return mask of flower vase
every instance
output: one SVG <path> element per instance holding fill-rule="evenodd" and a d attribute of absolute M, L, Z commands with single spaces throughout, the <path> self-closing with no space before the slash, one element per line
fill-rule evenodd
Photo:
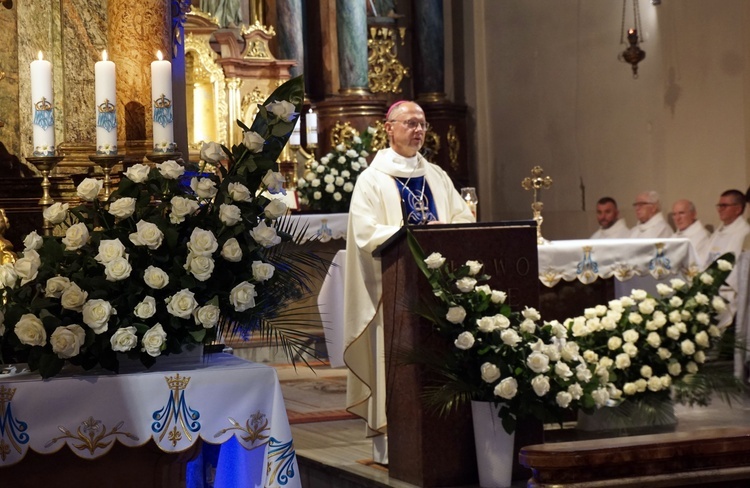
<path fill-rule="evenodd" d="M 514 455 L 514 440 L 515 434 L 509 434 L 504 430 L 501 420 L 498 416 L 499 407 L 490 402 L 471 401 L 472 415 L 480 486 L 484 488 L 506 488 L 511 487 Z"/>

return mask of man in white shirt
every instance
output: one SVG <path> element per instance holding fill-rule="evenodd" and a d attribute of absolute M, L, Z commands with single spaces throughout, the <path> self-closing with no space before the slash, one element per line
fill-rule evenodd
<path fill-rule="evenodd" d="M 676 237 L 688 238 L 691 242 L 699 259 L 702 260 L 706 253 L 710 235 L 700 220 L 697 219 L 697 212 L 694 205 L 690 200 L 682 199 L 674 203 L 672 209 L 672 216 L 677 229 L 673 236 Z"/>
<path fill-rule="evenodd" d="M 722 223 L 710 238 L 704 264 L 707 266 L 722 254 L 732 252 L 738 258 L 743 248 L 744 239 L 750 234 L 750 224 L 742 217 L 744 212 L 746 203 L 744 193 L 734 189 L 723 192 L 717 205 L 717 210 Z"/>
<path fill-rule="evenodd" d="M 591 239 L 604 239 L 627 238 L 630 236 L 630 229 L 628 228 L 624 219 L 620 218 L 616 201 L 610 197 L 603 197 L 598 200 L 596 208 L 596 216 L 600 227 L 591 237 Z"/>
<path fill-rule="evenodd" d="M 673 231 L 661 213 L 660 200 L 658 193 L 653 191 L 639 193 L 634 204 L 633 204 L 638 222 L 631 230 L 630 238 L 667 238 L 672 237 Z"/>

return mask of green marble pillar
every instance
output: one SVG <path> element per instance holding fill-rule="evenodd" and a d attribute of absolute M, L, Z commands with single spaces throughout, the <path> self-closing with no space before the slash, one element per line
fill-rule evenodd
<path fill-rule="evenodd" d="M 290 73 L 293 78 L 303 73 L 304 69 L 304 55 L 303 16 L 303 9 L 302 0 L 277 0 L 276 4 L 277 18 L 277 26 L 280 55 L 280 59 L 289 59 L 293 60 L 298 64 L 290 69 Z"/>
<path fill-rule="evenodd" d="M 415 0 L 415 20 L 416 52 L 414 60 L 414 86 L 417 99 L 432 99 L 439 98 L 444 92 L 444 37 L 443 14 L 443 0 Z"/>
<path fill-rule="evenodd" d="M 367 19 L 365 2 L 346 0 L 336 0 L 337 14 L 337 27 L 340 91 L 344 95 L 351 94 L 364 94 L 369 92 L 368 79 Z"/>

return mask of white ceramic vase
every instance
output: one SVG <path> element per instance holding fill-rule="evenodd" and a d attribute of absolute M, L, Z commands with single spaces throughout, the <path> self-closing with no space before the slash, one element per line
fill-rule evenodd
<path fill-rule="evenodd" d="M 501 420 L 498 416 L 498 408 L 491 402 L 482 402 L 472 401 L 472 414 L 479 479 L 481 488 L 506 488 L 511 486 L 514 455 L 514 434 L 509 434 L 504 430 Z"/>

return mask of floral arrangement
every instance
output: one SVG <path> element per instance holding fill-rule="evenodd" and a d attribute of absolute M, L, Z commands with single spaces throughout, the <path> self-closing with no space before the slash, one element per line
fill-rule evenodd
<path fill-rule="evenodd" d="M 286 245 L 294 239 L 277 221 L 287 212 L 284 203 L 273 196 L 283 191 L 283 177 L 274 171 L 275 162 L 289 136 L 300 111 L 303 98 L 301 77 L 282 84 L 261 107 L 251 128 L 239 122 L 244 132 L 243 142 L 229 149 L 214 143 L 204 144 L 201 158 L 220 167 L 220 174 L 206 174 L 183 182 L 185 168 L 173 160 L 154 165 L 136 164 L 124 171 L 119 187 L 106 202 L 99 200 L 103 182 L 87 177 L 76 189 L 83 203 L 75 208 L 57 202 L 45 210 L 44 218 L 66 228 L 64 237 L 41 237 L 34 231 L 26 237 L 20 259 L 0 267 L 0 350 L 4 362 L 24 362 L 47 378 L 58 373 L 66 361 L 90 369 L 97 365 L 116 372 L 122 357 L 138 358 L 148 368 L 162 355 L 179 353 L 182 349 L 230 335 L 239 330 L 260 331 L 280 338 L 284 347 L 298 346 L 304 342 L 273 325 L 282 308 L 310 288 L 300 263 L 325 265 L 302 251 L 289 251 Z"/>
<path fill-rule="evenodd" d="M 348 212 L 351 199 L 351 195 L 358 176 L 368 166 L 367 159 L 370 153 L 372 137 L 375 133 L 375 128 L 369 127 L 363 136 L 354 135 L 347 143 L 340 143 L 329 153 L 318 161 L 313 161 L 303 177 L 298 179 L 297 186 L 300 204 L 311 210 L 325 212 Z"/>

